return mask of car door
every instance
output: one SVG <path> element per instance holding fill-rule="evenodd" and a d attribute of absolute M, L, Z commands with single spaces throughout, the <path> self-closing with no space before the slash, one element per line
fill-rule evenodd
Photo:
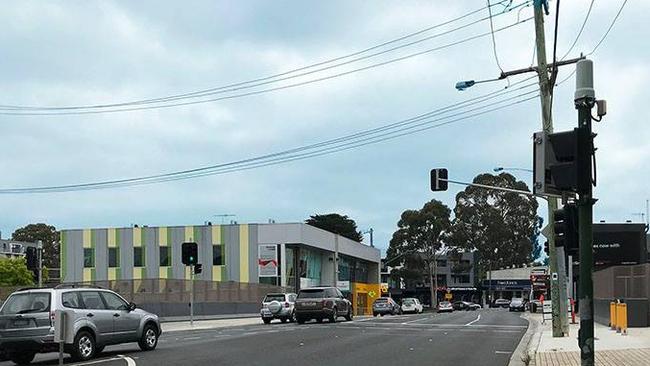
<path fill-rule="evenodd" d="M 349 305 L 348 303 L 339 289 L 335 289 L 336 296 L 337 302 L 337 307 L 339 314 L 347 314 Z"/>
<path fill-rule="evenodd" d="M 93 324 L 96 330 L 97 342 L 101 344 L 107 344 L 115 342 L 113 319 L 113 312 L 107 309 L 103 300 L 100 295 L 99 291 L 94 291 L 84 290 L 79 292 L 82 304 L 82 310 L 79 314 L 89 322 Z"/>
<path fill-rule="evenodd" d="M 138 340 L 138 332 L 140 324 L 140 316 L 137 312 L 129 311 L 128 303 L 114 292 L 102 291 L 100 293 L 108 310 L 112 312 L 114 335 L 116 342 L 126 342 Z"/>

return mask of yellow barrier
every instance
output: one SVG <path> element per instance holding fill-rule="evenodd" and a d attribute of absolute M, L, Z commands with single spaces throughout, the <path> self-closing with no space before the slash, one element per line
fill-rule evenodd
<path fill-rule="evenodd" d="M 616 319 L 617 333 L 621 333 L 623 335 L 627 335 L 627 305 L 624 303 L 618 303 L 620 304 L 616 304 Z"/>
<path fill-rule="evenodd" d="M 616 302 L 610 302 L 610 329 L 613 330 L 617 330 L 617 325 L 616 327 L 617 321 Z"/>

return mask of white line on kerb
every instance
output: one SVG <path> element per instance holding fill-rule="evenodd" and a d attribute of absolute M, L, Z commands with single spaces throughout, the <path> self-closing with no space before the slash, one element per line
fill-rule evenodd
<path fill-rule="evenodd" d="M 509 354 L 513 352 L 505 351 L 495 351 L 495 354 Z"/>
<path fill-rule="evenodd" d="M 477 318 L 474 320 L 466 324 L 465 325 L 465 326 L 469 326 L 479 321 L 481 316 L 482 315 L 478 314 Z"/>
<path fill-rule="evenodd" d="M 123 359 L 127 362 L 127 366 L 136 366 L 136 362 L 131 358 L 123 355 L 119 355 L 117 356 Z"/>

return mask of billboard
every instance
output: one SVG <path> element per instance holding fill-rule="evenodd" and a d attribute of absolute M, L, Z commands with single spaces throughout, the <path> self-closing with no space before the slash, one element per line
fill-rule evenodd
<path fill-rule="evenodd" d="M 258 254 L 258 269 L 259 277 L 278 277 L 278 266 L 277 245 L 273 244 L 265 244 L 259 245 Z"/>
<path fill-rule="evenodd" d="M 646 243 L 645 225 L 628 223 L 624 224 L 604 223 L 593 223 L 593 237 L 594 259 L 596 265 L 607 265 L 638 264 L 647 262 L 648 253 Z"/>

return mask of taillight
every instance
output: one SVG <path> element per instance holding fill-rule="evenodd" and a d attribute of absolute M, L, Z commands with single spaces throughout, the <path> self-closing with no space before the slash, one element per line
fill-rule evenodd
<path fill-rule="evenodd" d="M 285 302 L 284 305 L 285 308 L 289 308 L 290 307 L 290 303 L 289 302 Z"/>

